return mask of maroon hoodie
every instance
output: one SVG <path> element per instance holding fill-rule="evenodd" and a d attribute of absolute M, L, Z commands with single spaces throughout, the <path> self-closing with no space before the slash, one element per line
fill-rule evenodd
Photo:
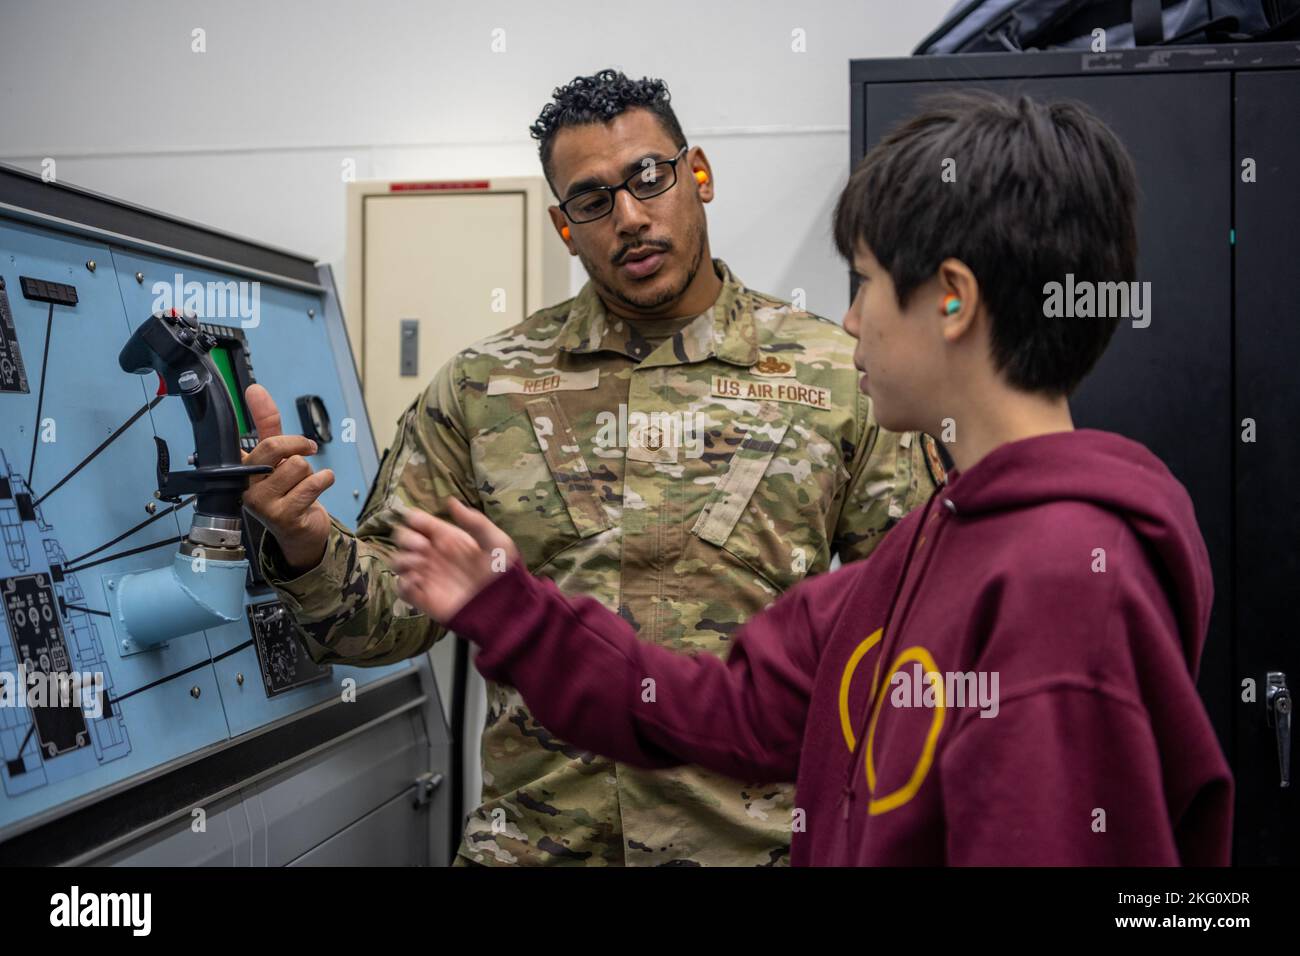
<path fill-rule="evenodd" d="M 1209 561 L 1186 490 L 1146 448 L 1114 434 L 1081 429 L 1002 445 L 948 484 L 889 533 L 870 558 L 800 584 L 740 629 L 728 659 L 681 654 L 640 640 L 625 621 L 590 598 L 568 598 L 515 563 L 465 606 L 449 625 L 481 646 L 476 662 L 485 677 L 517 687 L 541 724 L 576 745 L 629 764 L 662 768 L 687 761 L 740 779 L 797 779 L 791 859 L 794 864 L 1228 864 L 1233 782 L 1193 683 L 1213 601 Z"/>

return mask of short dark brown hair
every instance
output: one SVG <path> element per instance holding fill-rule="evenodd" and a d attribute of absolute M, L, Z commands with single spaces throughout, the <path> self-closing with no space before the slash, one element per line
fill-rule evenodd
<path fill-rule="evenodd" d="M 1011 385 L 1026 391 L 1068 396 L 1103 354 L 1120 317 L 1055 319 L 1044 317 L 1044 285 L 1074 274 L 1076 281 L 1133 282 L 1136 274 L 1136 175 L 1130 156 L 1113 132 L 1087 107 L 1072 101 L 1039 102 L 1027 96 L 1006 97 L 983 91 L 939 95 L 922 102 L 922 112 L 894 129 L 858 163 L 839 199 L 834 214 L 834 238 L 839 254 L 852 264 L 856 243 L 861 240 L 892 278 L 901 307 L 949 256 L 963 261 L 975 275 L 991 318 L 991 345 L 994 364 Z M 955 161 L 955 181 L 944 182 L 945 160 Z"/>

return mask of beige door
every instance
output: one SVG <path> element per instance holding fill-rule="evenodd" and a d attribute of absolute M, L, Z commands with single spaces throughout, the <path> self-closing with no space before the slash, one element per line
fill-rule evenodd
<path fill-rule="evenodd" d="M 409 404 L 419 396 L 445 361 L 473 342 L 523 320 L 525 316 L 526 260 L 526 196 L 522 191 L 493 193 L 368 195 L 364 197 L 362 298 L 363 316 L 361 352 L 364 394 L 377 442 L 382 449 L 392 444 L 398 419 Z M 408 330 L 405 362 L 403 352 L 404 322 L 415 329 L 414 343 Z"/>

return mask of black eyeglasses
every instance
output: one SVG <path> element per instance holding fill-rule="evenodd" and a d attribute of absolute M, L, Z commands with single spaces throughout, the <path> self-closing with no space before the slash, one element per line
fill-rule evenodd
<path fill-rule="evenodd" d="M 579 224 L 594 221 L 610 214 L 613 210 L 616 192 L 625 189 L 640 201 L 662 194 L 672 188 L 677 180 L 676 165 L 688 147 L 684 145 L 672 159 L 660 161 L 639 171 L 620 184 L 611 186 L 603 185 L 581 192 L 559 204 L 559 208 L 572 223 Z"/>

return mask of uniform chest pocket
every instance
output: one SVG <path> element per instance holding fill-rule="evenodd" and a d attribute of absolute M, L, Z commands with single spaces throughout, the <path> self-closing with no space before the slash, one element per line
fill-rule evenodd
<path fill-rule="evenodd" d="M 835 446 L 812 427 L 788 413 L 776 419 L 769 416 L 740 417 L 728 428 L 736 449 L 712 492 L 706 498 L 690 531 L 696 538 L 725 550 L 782 590 L 808 575 L 828 568 L 838 500 L 849 475 Z"/>
<path fill-rule="evenodd" d="M 471 456 L 476 482 L 485 514 L 514 538 L 530 569 L 537 569 L 571 544 L 612 527 L 578 440 L 564 412 L 552 395 L 526 401 L 522 410 L 471 439 Z"/>

